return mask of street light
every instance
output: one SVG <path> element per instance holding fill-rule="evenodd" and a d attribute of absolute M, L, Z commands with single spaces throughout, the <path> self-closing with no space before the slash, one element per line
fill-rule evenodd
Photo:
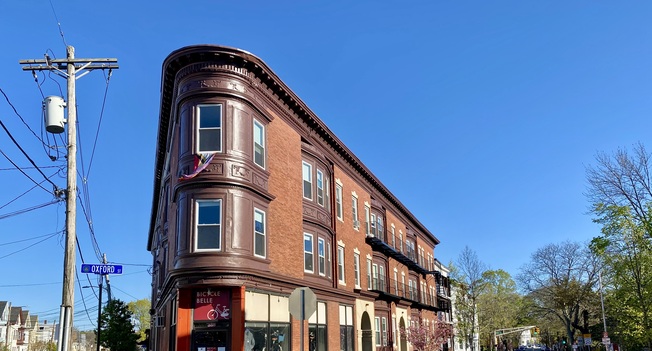
<path fill-rule="evenodd" d="M 102 284 L 100 281 L 99 286 L 98 309 L 97 328 L 97 337 L 96 344 L 97 342 L 96 351 L 100 351 L 100 335 L 101 329 L 100 325 L 101 317 L 102 292 Z M 91 288 L 95 286 L 93 286 L 84 286 L 81 288 Z"/>

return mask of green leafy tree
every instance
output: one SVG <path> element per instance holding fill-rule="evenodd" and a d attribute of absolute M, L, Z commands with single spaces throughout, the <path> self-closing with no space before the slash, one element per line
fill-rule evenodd
<path fill-rule="evenodd" d="M 124 302 L 116 299 L 113 299 L 108 302 L 101 314 L 99 327 L 101 331 L 100 336 L 100 344 L 104 347 L 110 348 L 113 351 L 133 351 L 138 347 L 136 342 L 139 337 L 134 331 L 134 327 L 132 323 L 132 313 Z"/>
<path fill-rule="evenodd" d="M 135 321 L 135 327 L 139 336 L 138 341 L 142 341 L 146 338 L 145 331 L 150 328 L 150 315 L 149 311 L 151 307 L 151 303 L 148 298 L 138 300 L 129 302 L 127 306 L 131 312 L 133 317 Z"/>
<path fill-rule="evenodd" d="M 561 323 L 569 340 L 574 340 L 576 329 L 587 327 L 588 321 L 585 315 L 590 315 L 595 306 L 599 306 L 599 301 L 594 288 L 598 283 L 599 260 L 588 248 L 577 243 L 568 241 L 560 244 L 550 244 L 537 250 L 532 254 L 531 261 L 522 267 L 517 279 L 521 284 L 522 288 L 529 296 L 534 313 L 541 318 L 551 315 L 556 317 Z"/>
<path fill-rule="evenodd" d="M 646 231 L 645 225 L 636 219 L 630 206 L 603 205 L 596 207 L 594 211 L 599 217 L 596 222 L 602 224 L 602 236 L 594 238 L 591 244 L 591 249 L 602 258 L 606 269 L 604 277 L 608 287 L 606 299 L 608 310 L 613 316 L 619 316 L 610 329 L 625 347 L 631 349 L 652 348 L 652 342 L 652 309 L 652 247 Z"/>
<path fill-rule="evenodd" d="M 501 269 L 485 271 L 482 275 L 484 283 L 484 289 L 482 294 L 478 296 L 478 318 L 480 330 L 480 336 L 481 346 L 489 348 L 493 346 L 494 342 L 494 331 L 500 329 L 508 328 L 517 326 L 519 310 L 521 303 L 521 296 L 518 294 L 516 284 L 509 273 Z"/>

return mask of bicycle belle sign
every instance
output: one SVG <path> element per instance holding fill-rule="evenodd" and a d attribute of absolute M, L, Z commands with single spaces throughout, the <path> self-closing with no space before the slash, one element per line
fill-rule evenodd
<path fill-rule="evenodd" d="M 205 289 L 196 291 L 195 292 L 194 321 L 204 321 L 225 320 L 230 319 L 230 292 L 227 290 Z"/>

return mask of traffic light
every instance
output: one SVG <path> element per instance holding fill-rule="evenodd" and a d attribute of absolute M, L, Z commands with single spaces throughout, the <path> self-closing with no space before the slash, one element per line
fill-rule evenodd
<path fill-rule="evenodd" d="M 564 346 L 567 342 L 567 337 L 565 336 L 563 337 L 562 338 L 562 344 L 564 344 Z"/>
<path fill-rule="evenodd" d="M 534 335 L 538 335 L 540 333 L 540 329 L 539 327 L 535 327 L 534 330 Z"/>

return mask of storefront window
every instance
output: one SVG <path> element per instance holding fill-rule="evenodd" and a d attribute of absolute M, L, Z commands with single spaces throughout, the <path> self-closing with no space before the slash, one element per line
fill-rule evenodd
<path fill-rule="evenodd" d="M 287 323 L 273 323 L 251 322 L 245 322 L 245 351 L 290 351 L 291 345 L 290 325 Z"/>

